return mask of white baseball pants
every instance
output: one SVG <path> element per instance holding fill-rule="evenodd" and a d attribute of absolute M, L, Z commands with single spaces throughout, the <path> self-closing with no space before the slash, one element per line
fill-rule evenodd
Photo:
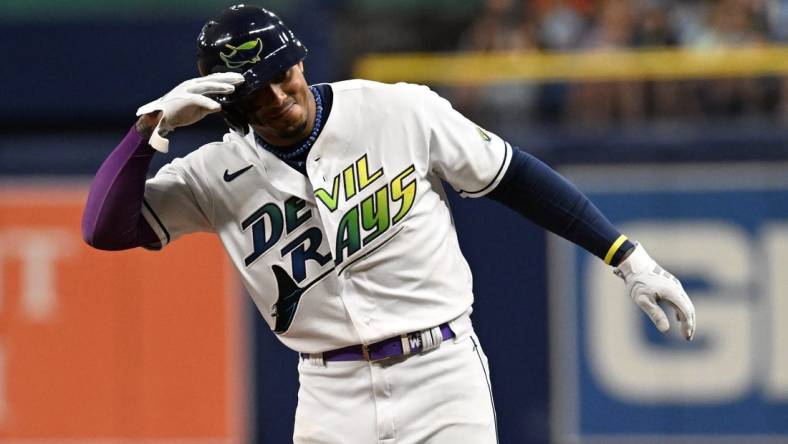
<path fill-rule="evenodd" d="M 405 357 L 399 357 L 376 363 L 360 361 L 318 363 L 302 359 L 299 364 L 300 384 L 295 422 L 294 444 L 497 444 L 496 418 L 490 386 L 488 361 L 468 321 L 465 331 L 455 331 L 457 337 L 447 340 L 436 349 Z"/>

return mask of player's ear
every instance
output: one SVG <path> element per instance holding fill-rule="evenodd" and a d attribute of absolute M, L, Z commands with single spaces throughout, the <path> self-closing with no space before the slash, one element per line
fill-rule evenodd
<path fill-rule="evenodd" d="M 303 61 L 300 61 L 297 66 L 298 66 L 302 74 L 304 73 L 304 65 Z"/>

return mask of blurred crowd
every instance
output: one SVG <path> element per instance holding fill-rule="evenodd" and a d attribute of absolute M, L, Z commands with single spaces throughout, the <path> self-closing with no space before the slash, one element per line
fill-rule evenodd
<path fill-rule="evenodd" d="M 534 50 L 555 51 L 655 47 L 711 48 L 785 42 L 788 38 L 788 0 L 487 0 L 459 41 L 459 49 L 481 51 L 508 50 Z M 661 81 L 657 82 L 592 82 L 571 84 L 539 84 L 520 82 L 483 87 L 467 87 L 452 91 L 453 99 L 469 116 L 486 121 L 493 119 L 501 124 L 523 122 L 523 117 L 542 122 L 599 125 L 656 121 L 679 121 L 687 119 L 758 119 L 785 118 L 788 114 L 788 82 L 783 78 L 739 78 L 733 79 Z"/>

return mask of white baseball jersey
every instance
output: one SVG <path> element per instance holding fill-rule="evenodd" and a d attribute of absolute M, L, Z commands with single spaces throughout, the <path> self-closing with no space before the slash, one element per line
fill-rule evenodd
<path fill-rule="evenodd" d="M 307 178 L 256 144 L 253 134 L 226 133 L 222 142 L 208 144 L 162 168 L 146 185 L 144 215 L 164 245 L 183 234 L 196 231 L 216 232 L 265 320 L 287 346 L 301 352 L 314 353 L 360 343 L 366 343 L 438 325 L 470 311 L 473 300 L 471 271 L 460 251 L 448 203 L 440 183 L 444 179 L 464 196 L 479 197 L 494 189 L 507 170 L 512 148 L 497 136 L 483 130 L 451 108 L 450 104 L 424 86 L 405 84 L 390 85 L 361 80 L 353 80 L 331 84 L 334 106 L 307 158 Z"/>

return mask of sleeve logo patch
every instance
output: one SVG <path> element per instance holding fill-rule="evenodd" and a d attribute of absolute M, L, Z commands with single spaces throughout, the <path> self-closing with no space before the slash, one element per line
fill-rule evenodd
<path fill-rule="evenodd" d="M 477 126 L 476 129 L 478 133 L 485 142 L 489 142 L 492 140 L 490 135 L 484 130 L 481 128 Z"/>
<path fill-rule="evenodd" d="M 220 57 L 227 67 L 231 69 L 239 68 L 246 64 L 255 64 L 261 60 L 259 56 L 263 48 L 262 40 L 259 37 L 258 39 L 246 42 L 236 47 L 229 44 L 225 44 L 226 48 L 230 49 L 230 53 L 221 52 Z"/>

